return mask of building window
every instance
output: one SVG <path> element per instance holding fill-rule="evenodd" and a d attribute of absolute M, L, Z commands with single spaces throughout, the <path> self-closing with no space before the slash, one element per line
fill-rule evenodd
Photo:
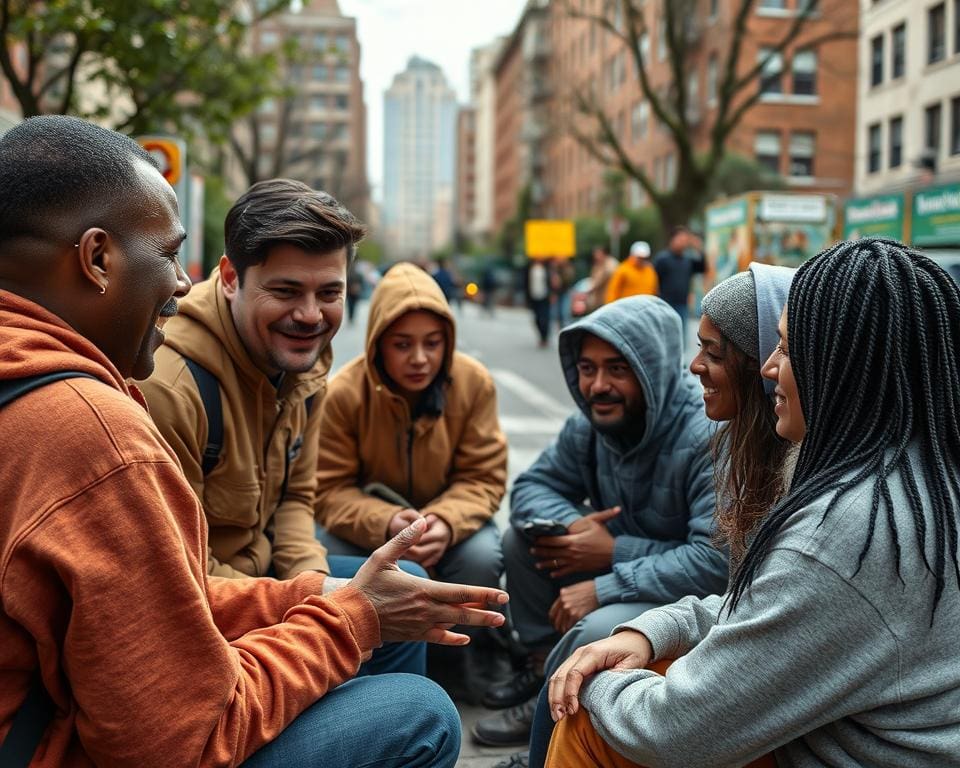
<path fill-rule="evenodd" d="M 940 103 L 936 103 L 925 108 L 925 148 L 933 151 L 935 157 L 939 157 L 940 148 L 941 124 L 942 111 Z"/>
<path fill-rule="evenodd" d="M 951 99 L 951 128 L 950 151 L 951 155 L 955 155 L 960 154 L 960 95 Z"/>
<path fill-rule="evenodd" d="M 868 127 L 868 173 L 875 173 L 880 170 L 881 160 L 881 143 L 882 139 L 881 132 L 881 125 L 877 123 Z"/>
<path fill-rule="evenodd" d="M 327 46 L 327 37 L 325 33 L 319 32 L 313 34 L 312 44 L 314 49 L 320 51 L 326 50 Z"/>
<path fill-rule="evenodd" d="M 943 60 L 946 55 L 946 31 L 945 4 L 942 2 L 928 9 L 928 64 L 932 64 Z"/>
<path fill-rule="evenodd" d="M 650 50 L 649 32 L 644 31 L 640 37 L 638 46 L 640 54 L 645 64 L 649 62 Z"/>
<path fill-rule="evenodd" d="M 883 35 L 878 35 L 871 40 L 871 77 L 870 82 L 872 87 L 878 86 L 882 83 L 883 77 L 884 41 Z"/>
<path fill-rule="evenodd" d="M 336 47 L 339 52 L 344 53 L 349 53 L 350 49 L 350 40 L 349 35 L 341 34 L 336 36 Z"/>
<path fill-rule="evenodd" d="M 649 105 L 644 101 L 639 101 L 634 105 L 631 116 L 631 129 L 632 140 L 636 141 L 646 134 L 647 129 Z"/>
<path fill-rule="evenodd" d="M 664 164 L 664 188 L 667 190 L 671 190 L 675 187 L 676 179 L 676 159 L 673 152 L 665 157 Z"/>
<path fill-rule="evenodd" d="M 780 134 L 776 131 L 758 131 L 755 137 L 755 158 L 758 163 L 774 173 L 779 174 L 780 170 Z"/>
<path fill-rule="evenodd" d="M 906 42 L 906 27 L 905 23 L 901 23 L 892 30 L 891 43 L 891 79 L 897 79 L 903 76 L 905 72 Z"/>
<path fill-rule="evenodd" d="M 786 10 L 786 0 L 761 0 L 758 4 L 758 9 L 771 10 Z"/>
<path fill-rule="evenodd" d="M 792 177 L 809 178 L 814 177 L 815 134 L 811 132 L 793 132 L 790 138 L 789 153 L 790 159 L 789 174 Z"/>
<path fill-rule="evenodd" d="M 328 77 L 328 69 L 325 65 L 321 65 L 313 65 L 311 69 L 312 79 L 315 81 L 326 81 Z"/>
<path fill-rule="evenodd" d="M 718 16 L 718 10 L 719 0 L 709 0 L 709 19 L 712 21 L 716 20 Z M 960 2 L 960 0 L 956 1 Z"/>
<path fill-rule="evenodd" d="M 349 100 L 347 94 L 337 94 L 335 97 L 335 105 L 338 110 L 344 110 L 349 108 Z"/>
<path fill-rule="evenodd" d="M 782 94 L 782 54 L 767 48 L 761 48 L 759 54 L 759 62 L 763 65 L 760 77 L 760 92 L 765 95 L 772 94 Z"/>
<path fill-rule="evenodd" d="M 954 0 L 953 14 L 954 26 L 954 54 L 960 54 L 960 0 Z"/>
<path fill-rule="evenodd" d="M 793 60 L 793 93 L 797 95 L 817 95 L 817 53 L 809 49 L 795 52 Z"/>
<path fill-rule="evenodd" d="M 665 61 L 667 54 L 667 30 L 665 20 L 663 16 L 658 19 L 657 34 L 657 57 L 659 61 Z"/>
<path fill-rule="evenodd" d="M 311 138 L 318 140 L 323 140 L 326 136 L 326 130 L 327 128 L 326 123 L 320 122 L 311 123 L 310 130 Z"/>
<path fill-rule="evenodd" d="M 267 49 L 273 48 L 277 45 L 278 39 L 277 33 L 272 31 L 265 31 L 260 34 L 260 41 L 262 48 Z"/>
<path fill-rule="evenodd" d="M 903 129 L 903 119 L 901 115 L 890 119 L 889 126 L 889 169 L 897 168 L 901 166 L 902 162 Z"/>
<path fill-rule="evenodd" d="M 350 76 L 350 69 L 345 66 L 337 66 L 335 69 L 335 78 L 336 82 L 340 83 L 344 83 L 349 82 Z"/>
<path fill-rule="evenodd" d="M 718 64 L 716 54 L 711 54 L 707 67 L 707 103 L 711 104 L 716 103 L 718 91 Z"/>

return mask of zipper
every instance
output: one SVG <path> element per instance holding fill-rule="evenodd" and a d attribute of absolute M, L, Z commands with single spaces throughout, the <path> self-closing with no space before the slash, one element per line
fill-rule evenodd
<path fill-rule="evenodd" d="M 411 424 L 407 432 L 407 491 L 406 498 L 412 505 L 413 489 L 413 456 L 414 428 Z"/>

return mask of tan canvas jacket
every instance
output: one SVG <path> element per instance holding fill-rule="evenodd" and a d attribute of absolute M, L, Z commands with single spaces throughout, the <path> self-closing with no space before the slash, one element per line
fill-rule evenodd
<path fill-rule="evenodd" d="M 155 373 L 141 386 L 158 427 L 179 458 L 187 478 L 201 500 L 209 526 L 210 575 L 236 577 L 265 575 L 272 561 L 277 577 L 285 579 L 307 570 L 329 572 L 325 548 L 316 540 L 313 514 L 320 405 L 332 356 L 328 348 L 311 372 L 285 375 L 278 390 L 250 359 L 236 331 L 227 301 L 218 276 L 195 286 L 180 304 L 180 313 L 165 325 L 165 343 L 157 352 Z M 208 426 L 198 387 L 183 358 L 184 354 L 206 368 L 219 380 L 222 393 L 224 445 L 219 462 L 205 478 L 201 470 L 201 457 L 207 440 Z M 280 498 L 287 453 L 293 453 L 285 498 Z M 308 424 L 305 402 L 312 395 L 314 400 Z M 301 448 L 294 450 L 297 439 L 302 438 Z"/>
<path fill-rule="evenodd" d="M 498 423 L 495 385 L 486 369 L 474 359 L 455 351 L 455 322 L 448 304 L 434 279 L 412 263 L 393 266 L 380 282 L 371 299 L 365 354 L 349 362 L 331 381 L 322 407 L 317 472 L 317 517 L 329 532 L 368 550 L 383 544 L 391 517 L 402 508 L 362 492 L 368 483 L 381 482 L 411 502 L 423 514 L 436 514 L 452 528 L 454 545 L 478 530 L 495 513 L 505 492 L 507 445 Z M 438 418 L 422 417 L 413 422 L 407 402 L 384 384 L 374 362 L 379 337 L 395 319 L 413 310 L 428 310 L 442 317 L 447 325 L 447 347 L 444 365 L 448 378 L 443 411 Z"/>

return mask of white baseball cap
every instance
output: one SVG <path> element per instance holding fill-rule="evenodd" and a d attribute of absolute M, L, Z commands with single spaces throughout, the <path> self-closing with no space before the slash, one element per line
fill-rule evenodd
<path fill-rule="evenodd" d="M 649 258 L 651 253 L 650 245 L 645 241 L 635 241 L 630 248 L 630 255 L 642 258 Z"/>

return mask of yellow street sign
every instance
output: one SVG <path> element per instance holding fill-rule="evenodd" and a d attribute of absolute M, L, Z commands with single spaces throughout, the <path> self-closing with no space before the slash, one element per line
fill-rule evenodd
<path fill-rule="evenodd" d="M 531 258 L 569 258 L 574 256 L 576 252 L 575 233 L 574 221 L 569 220 L 527 220 L 525 224 L 526 255 Z"/>

